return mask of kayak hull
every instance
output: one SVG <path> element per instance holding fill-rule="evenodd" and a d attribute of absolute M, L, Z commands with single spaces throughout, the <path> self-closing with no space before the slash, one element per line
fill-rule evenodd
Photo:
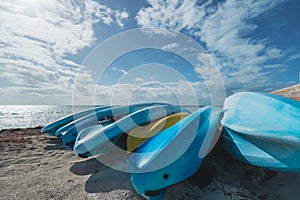
<path fill-rule="evenodd" d="M 84 129 L 80 132 L 76 140 L 74 148 L 74 152 L 78 154 L 82 154 L 95 155 L 102 153 L 102 145 L 118 137 L 136 127 L 144 124 L 178 112 L 187 111 L 179 106 L 165 105 L 157 105 L 159 106 L 154 106 L 142 109 L 132 113 L 129 115 L 115 122 L 108 126 L 98 128 L 91 131 Z"/>
<path fill-rule="evenodd" d="M 294 100 L 271 94 L 243 92 L 235 94 L 227 98 L 224 104 L 224 115 L 222 122 L 224 129 L 223 137 L 224 145 L 228 152 L 236 158 L 245 163 L 270 169 L 288 172 L 300 172 L 300 103 Z"/>
<path fill-rule="evenodd" d="M 69 123 L 75 120 L 85 116 L 92 113 L 108 108 L 110 108 L 110 106 L 100 106 L 102 107 L 97 107 L 90 109 L 89 109 L 72 114 L 55 121 L 49 124 L 48 124 L 41 129 L 41 133 L 53 136 L 60 136 L 55 134 L 57 130 Z"/>
<path fill-rule="evenodd" d="M 181 112 L 163 118 L 145 125 L 139 126 L 133 129 L 128 133 L 127 142 L 127 151 L 131 152 L 133 151 L 139 146 L 150 138 L 167 128 L 168 128 L 189 115 L 190 114 L 185 112 Z"/>
<path fill-rule="evenodd" d="M 170 185 L 177 183 L 193 175 L 199 168 L 203 159 L 208 153 L 211 147 L 219 137 L 220 134 L 217 132 L 217 128 L 220 122 L 222 116 L 222 112 L 220 109 L 211 107 L 204 107 L 193 113 L 184 119 L 178 122 L 174 125 L 156 135 L 140 146 L 134 154 L 128 158 L 127 163 L 132 174 L 131 177 L 131 181 L 137 192 L 146 198 L 151 199 L 154 197 L 147 194 L 155 193 L 158 200 L 163 198 L 165 188 Z"/>
<path fill-rule="evenodd" d="M 96 126 L 98 125 L 100 120 L 100 122 L 101 128 L 105 126 L 109 125 L 115 122 L 115 120 L 116 120 L 136 111 L 153 105 L 148 103 L 146 104 L 140 104 L 125 106 L 120 106 L 112 107 L 100 110 L 94 113 L 89 114 L 67 124 L 56 131 L 56 135 L 61 135 L 62 142 L 71 149 L 73 149 L 74 145 L 75 142 L 79 132 L 84 129 L 89 127 Z"/>

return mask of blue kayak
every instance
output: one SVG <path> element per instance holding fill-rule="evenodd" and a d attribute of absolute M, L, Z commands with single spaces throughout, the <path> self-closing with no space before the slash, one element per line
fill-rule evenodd
<path fill-rule="evenodd" d="M 127 160 L 127 164 L 132 174 L 131 179 L 133 185 L 138 193 L 148 199 L 162 199 L 166 192 L 166 187 L 186 179 L 194 174 L 199 168 L 203 159 L 214 145 L 220 136 L 220 131 L 216 131 L 222 116 L 222 111 L 218 108 L 206 106 L 193 113 L 187 117 L 178 122 L 174 125 L 156 135 L 152 138 L 140 146 Z"/>
<path fill-rule="evenodd" d="M 53 136 L 55 136 L 56 131 L 63 126 L 75 120 L 92 113 L 99 111 L 103 109 L 110 108 L 110 106 L 100 106 L 102 107 L 97 107 L 89 109 L 72 114 L 69 115 L 53 122 L 45 126 L 41 129 L 41 133 L 43 134 L 47 134 Z"/>
<path fill-rule="evenodd" d="M 87 115 L 92 114 L 101 110 L 113 107 L 114 106 L 99 106 L 101 107 L 97 107 L 74 113 L 48 124 L 41 129 L 41 133 L 43 134 L 47 134 L 53 136 L 60 136 L 58 135 L 60 134 L 56 133 L 58 129 L 73 121 L 81 118 Z M 165 103 L 146 103 L 142 104 L 136 104 L 131 106 L 140 105 L 150 106 L 158 104 L 159 105 L 165 105 Z"/>
<path fill-rule="evenodd" d="M 119 106 L 111 107 L 97 111 L 98 112 L 91 113 L 67 124 L 56 131 L 56 136 L 60 135 L 63 142 L 63 143 L 71 149 L 73 149 L 75 141 L 79 132 L 84 129 L 89 127 L 98 125 L 99 123 L 99 127 L 103 127 L 112 124 L 117 118 L 121 118 L 125 115 L 130 114 L 136 111 L 150 106 L 157 105 L 167 105 L 165 104 L 144 103 L 146 104 L 138 104 L 126 106 Z"/>
<path fill-rule="evenodd" d="M 224 129 L 223 137 L 225 146 L 229 153 L 239 160 L 252 165 L 263 167 L 275 170 L 290 172 L 300 172 L 300 102 L 281 96 L 270 94 L 260 93 L 240 92 L 229 97 L 225 100 L 224 107 L 224 115 L 222 122 Z"/>
<path fill-rule="evenodd" d="M 104 144 L 118 137 L 136 127 L 172 114 L 180 112 L 189 112 L 189 111 L 179 106 L 167 105 L 156 105 L 158 106 L 153 106 L 142 109 L 132 113 L 107 126 L 94 126 L 90 128 L 83 129 L 78 135 L 75 144 L 73 151 L 79 155 L 96 155 L 102 152 Z"/>

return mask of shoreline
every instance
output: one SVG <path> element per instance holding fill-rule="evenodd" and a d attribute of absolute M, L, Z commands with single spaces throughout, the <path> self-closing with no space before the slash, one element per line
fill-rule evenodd
<path fill-rule="evenodd" d="M 99 162 L 95 157 L 84 159 L 77 156 L 63 145 L 59 138 L 44 135 L 40 134 L 40 127 L 34 128 L 0 130 L 0 191 L 2 199 L 129 199 L 139 200 L 143 198 L 136 193 L 130 182 L 130 174 L 117 171 L 106 166 Z M 290 199 L 288 200 L 298 199 L 298 190 L 300 182 L 300 174 L 296 174 L 277 172 L 247 165 L 236 161 L 228 155 L 224 153 L 222 149 L 217 149 L 216 156 L 209 158 L 215 167 L 216 172 L 214 180 L 208 185 L 202 188 L 191 185 L 188 181 L 184 181 L 169 187 L 167 191 L 166 199 L 257 199 Z"/>

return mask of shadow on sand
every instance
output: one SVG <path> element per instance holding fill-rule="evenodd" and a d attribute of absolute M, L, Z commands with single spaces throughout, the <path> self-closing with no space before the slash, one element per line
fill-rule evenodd
<path fill-rule="evenodd" d="M 47 142 L 48 145 L 42 149 L 46 150 L 71 150 L 66 146 L 65 146 L 60 138 L 50 138 Z"/>
<path fill-rule="evenodd" d="M 118 189 L 129 190 L 133 192 L 135 192 L 135 191 L 130 181 L 130 174 L 128 173 L 122 172 L 109 168 L 106 169 L 98 172 L 91 175 L 87 181 L 85 186 L 85 190 L 89 193 L 100 193 L 107 192 Z"/>
<path fill-rule="evenodd" d="M 82 175 L 82 176 L 91 174 L 91 175 L 86 182 L 85 187 L 86 192 L 91 193 L 102 193 L 109 192 L 113 190 L 128 190 L 137 196 L 138 196 L 130 181 L 130 173 L 125 172 L 114 169 L 103 164 L 98 160 L 108 159 L 112 156 L 109 152 L 108 155 L 101 155 L 95 158 L 91 158 L 83 161 L 77 162 L 72 165 L 70 169 L 71 172 L 77 175 Z M 123 160 L 124 162 L 124 158 L 119 160 Z"/>
<path fill-rule="evenodd" d="M 100 161 L 95 158 L 91 158 L 86 160 L 78 162 L 77 162 L 72 165 L 70 169 L 71 172 L 77 175 L 81 175 L 82 176 L 91 174 L 96 173 L 100 171 L 106 170 L 108 167 L 100 162 Z"/>

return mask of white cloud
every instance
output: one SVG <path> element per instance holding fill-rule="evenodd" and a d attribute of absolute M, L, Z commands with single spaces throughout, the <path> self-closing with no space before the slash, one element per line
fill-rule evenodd
<path fill-rule="evenodd" d="M 98 85 L 96 86 L 88 82 L 85 84 L 79 81 L 80 84 L 76 84 L 73 95 L 73 104 L 95 104 L 99 105 L 104 104 L 109 104 L 118 105 L 147 102 L 165 102 L 183 105 L 207 105 L 212 104 L 222 106 L 224 98 L 222 88 L 219 84 L 215 82 L 214 77 L 210 77 L 207 81 L 190 82 L 185 80 L 181 80 L 172 82 L 148 81 L 140 78 L 136 78 L 137 83 L 131 82 L 126 82 L 110 85 Z M 238 79 L 229 79 L 225 77 L 225 81 L 232 85 L 231 89 L 235 92 L 246 90 L 242 88 L 251 88 L 251 91 L 264 91 L 266 92 L 276 90 L 280 85 L 279 83 L 270 82 L 266 84 L 263 80 L 250 84 L 244 76 Z M 255 74 L 249 74 L 249 78 L 252 79 Z M 209 86 L 213 86 L 210 91 Z M 286 86 L 290 83 L 287 83 L 283 86 Z M 82 77 L 84 81 L 86 77 Z M 235 74 L 238 76 L 241 74 Z"/>
<path fill-rule="evenodd" d="M 272 46 L 267 37 L 259 40 L 249 37 L 251 33 L 257 29 L 257 25 L 251 22 L 252 19 L 272 10 L 286 0 L 271 1 L 273 0 L 263 0 L 259 1 L 253 0 L 246 1 L 232 0 L 221 1 L 217 3 L 212 1 L 208 1 L 200 3 L 194 0 L 190 1 L 186 0 L 181 1 L 177 0 L 168 1 L 158 0 L 148 0 L 150 6 L 139 11 L 136 19 L 138 24 L 143 27 L 152 27 L 165 28 L 190 34 L 206 46 L 207 54 L 215 61 L 221 72 L 226 86 L 227 92 L 232 92 L 242 88 L 254 91 L 266 91 L 271 88 L 270 83 L 276 86 L 280 85 L 285 86 L 281 83 L 275 83 L 271 79 L 270 73 L 276 68 L 278 72 L 284 70 L 286 66 L 275 62 L 279 59 L 288 56 L 285 50 Z M 213 79 L 215 71 L 208 69 L 212 64 L 203 53 L 197 57 L 200 62 L 198 67 L 195 71 L 210 78 L 209 80 Z M 289 57 L 296 60 L 297 55 Z M 275 64 L 265 64 L 270 61 Z"/>
<path fill-rule="evenodd" d="M 196 0 L 186 0 L 180 1 L 174 0 L 170 1 L 156 0 L 147 0 L 152 7 L 143 8 L 139 11 L 136 17 L 137 21 L 140 26 L 147 27 L 155 27 L 166 28 L 174 30 L 189 29 L 195 28 L 196 23 L 197 25 L 198 20 L 203 18 L 205 14 L 203 7 L 196 6 L 197 2 Z M 199 24 L 196 26 L 199 27 Z"/>
<path fill-rule="evenodd" d="M 179 44 L 174 42 L 175 43 L 172 43 L 162 46 L 161 50 L 162 49 L 163 50 L 167 50 L 177 48 L 181 46 Z"/>
<path fill-rule="evenodd" d="M 124 76 L 125 75 L 128 73 L 126 70 L 119 68 L 114 67 L 111 69 L 117 72 L 121 72 Z"/>
<path fill-rule="evenodd" d="M 83 71 L 83 67 L 66 58 L 67 55 L 78 53 L 80 49 L 91 46 L 96 40 L 93 25 L 101 21 L 101 23 L 110 24 L 114 23 L 121 27 L 125 26 L 123 21 L 129 17 L 126 11 L 113 10 L 92 0 L 79 1 L 81 0 L 69 0 L 65 1 L 55 0 L 45 0 L 41 1 L 27 0 L 22 1 L 10 0 L 2 0 L 0 7 L 0 61 L 1 65 L 0 72 L 0 77 L 4 85 L 17 86 L 19 89 L 24 91 L 24 95 L 29 92 L 25 88 L 37 88 L 36 93 L 47 92 L 52 95 L 59 94 L 61 90 L 64 90 L 64 95 L 71 95 L 76 74 L 79 70 Z M 81 74 L 81 76 L 89 76 L 86 74 Z M 0 93 L 4 96 L 6 94 Z M 1 91 L 4 91 L 2 87 Z"/>
<path fill-rule="evenodd" d="M 112 85 L 107 86 L 103 85 L 98 85 L 95 94 L 96 103 L 99 104 L 110 104 L 108 103 L 117 104 L 137 103 L 144 102 L 165 102 L 184 105 L 198 105 L 198 103 L 202 105 L 210 103 L 210 96 L 207 88 L 205 83 L 199 82 L 190 82 L 181 80 L 177 82 L 167 82 L 161 83 L 157 81 L 145 81 L 140 83 L 142 84 L 123 83 Z"/>
<path fill-rule="evenodd" d="M 247 21 L 271 9 L 274 5 L 273 1 L 269 0 L 259 1 L 245 1 L 227 0 L 224 4 L 220 5 L 216 11 L 208 16 L 203 22 L 201 31 L 197 32 L 197 34 L 201 40 L 205 42 L 209 50 L 226 58 L 231 59 L 233 65 L 241 65 L 239 66 L 254 64 L 261 64 L 268 60 L 279 58 L 283 56 L 283 52 L 275 47 L 271 47 L 266 44 L 267 42 L 262 40 L 260 41 L 253 40 L 246 36 L 251 32 L 256 29 L 257 26 Z M 275 2 L 280 3 L 280 0 Z"/>
<path fill-rule="evenodd" d="M 298 54 L 291 55 L 288 59 L 290 61 L 298 59 L 300 59 L 300 53 L 296 53 Z"/>
<path fill-rule="evenodd" d="M 138 77 L 134 79 L 136 80 L 134 81 L 140 82 L 138 83 L 142 83 L 146 81 L 142 78 Z"/>

